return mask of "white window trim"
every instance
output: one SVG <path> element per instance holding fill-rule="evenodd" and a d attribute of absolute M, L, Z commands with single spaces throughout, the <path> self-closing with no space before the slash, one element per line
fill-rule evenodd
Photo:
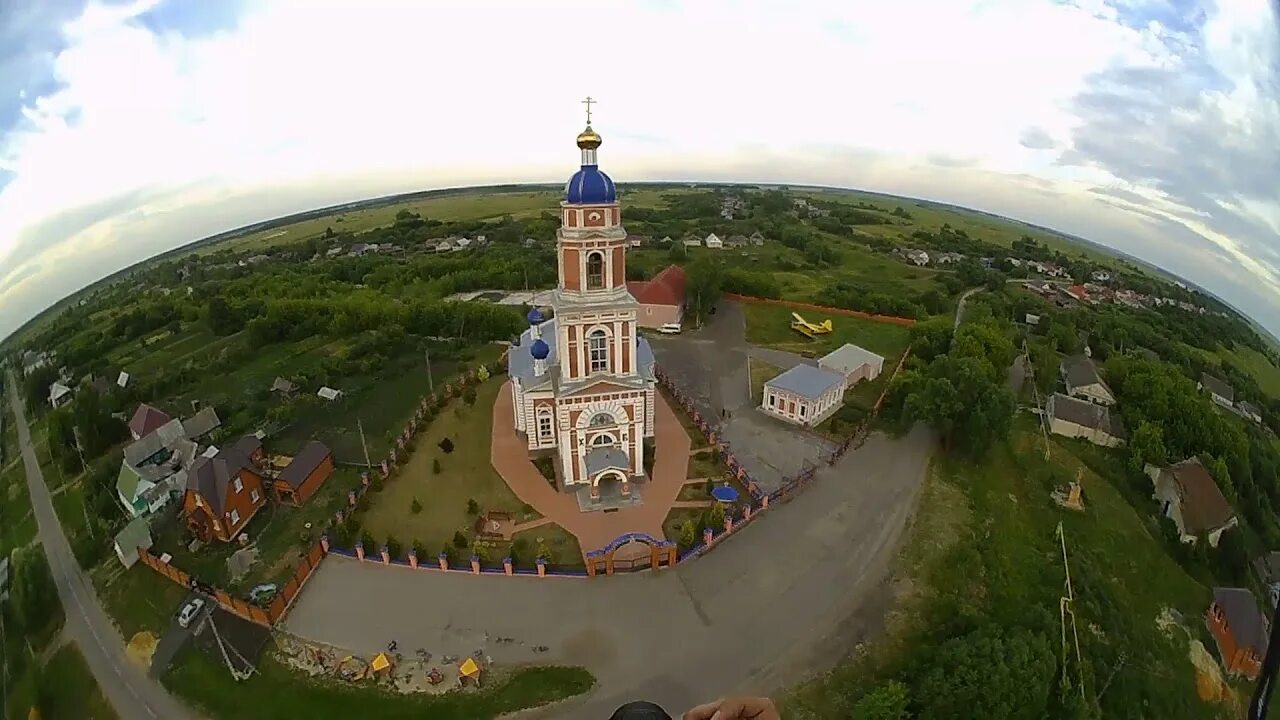
<path fill-rule="evenodd" d="M 589 291 L 604 290 L 609 287 L 609 270 L 605 250 L 594 249 L 589 251 L 585 255 L 583 285 L 584 289 Z M 600 284 L 596 286 L 591 285 L 591 271 L 590 273 L 591 262 L 593 257 L 599 257 L 601 265 L 600 268 Z"/>
<path fill-rule="evenodd" d="M 608 329 L 604 327 L 597 327 L 588 331 L 586 337 L 588 370 L 588 374 L 593 374 L 599 372 L 610 372 L 611 367 L 610 334 Z M 600 366 L 598 368 L 596 354 L 598 350 L 602 355 Z M 599 348 L 594 347 L 595 340 L 603 340 L 603 345 Z"/>
<path fill-rule="evenodd" d="M 537 416 L 537 431 L 539 439 L 551 439 L 554 435 L 554 419 L 550 410 L 545 408 L 538 409 Z M 544 426 L 543 420 L 546 421 Z"/>
<path fill-rule="evenodd" d="M 260 495 L 257 489 L 253 489 L 251 492 L 251 501 L 256 504 L 260 500 Z"/>
<path fill-rule="evenodd" d="M 233 484 L 234 492 L 238 494 L 243 490 L 243 482 L 241 478 L 237 477 Z"/>
<path fill-rule="evenodd" d="M 228 515 L 230 521 L 233 526 L 239 523 L 240 519 L 239 513 L 237 509 L 232 509 Z"/>

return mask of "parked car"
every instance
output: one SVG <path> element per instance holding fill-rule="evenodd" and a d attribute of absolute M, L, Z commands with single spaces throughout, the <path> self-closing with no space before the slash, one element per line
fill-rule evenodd
<path fill-rule="evenodd" d="M 181 610 L 178 616 L 178 622 L 181 627 L 187 628 L 190 624 L 205 606 L 205 601 L 201 598 L 195 598 L 186 604 Z"/>
<path fill-rule="evenodd" d="M 271 583 L 257 585 L 249 591 L 249 598 L 252 603 L 259 605 L 265 605 L 273 599 L 277 591 L 277 586 Z"/>
<path fill-rule="evenodd" d="M 681 330 L 681 325 L 678 323 L 667 323 L 659 326 L 659 332 L 665 334 L 680 334 Z"/>

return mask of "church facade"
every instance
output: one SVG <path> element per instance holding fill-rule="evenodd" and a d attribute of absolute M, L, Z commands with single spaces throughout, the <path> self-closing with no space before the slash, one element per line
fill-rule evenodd
<path fill-rule="evenodd" d="M 631 498 L 634 483 L 645 479 L 645 439 L 653 437 L 655 392 L 654 357 L 648 342 L 637 333 L 640 305 L 627 289 L 625 267 L 628 243 L 614 181 L 597 166 L 597 152 L 602 138 L 591 128 L 589 117 L 586 129 L 577 138 L 582 167 L 566 183 L 564 201 L 560 203 L 561 225 L 557 232 L 558 287 L 551 302 L 554 318 L 545 320 L 537 308 L 528 313 L 529 327 L 508 356 L 516 430 L 526 438 L 530 451 L 555 451 L 561 490 L 587 494 L 578 500 L 585 509 L 604 495 Z"/>

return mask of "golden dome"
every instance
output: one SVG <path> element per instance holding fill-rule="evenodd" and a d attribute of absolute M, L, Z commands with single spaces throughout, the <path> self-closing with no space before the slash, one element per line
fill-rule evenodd
<path fill-rule="evenodd" d="M 576 137 L 576 144 L 581 149 L 589 149 L 593 150 L 598 148 L 602 143 L 602 138 L 589 125 Z"/>

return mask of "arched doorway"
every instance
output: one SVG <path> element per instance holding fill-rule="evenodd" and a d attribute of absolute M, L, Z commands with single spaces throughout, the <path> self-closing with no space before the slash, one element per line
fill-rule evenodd
<path fill-rule="evenodd" d="M 604 574 L 611 575 L 617 570 L 630 570 L 646 568 L 656 570 L 664 566 L 673 567 L 677 561 L 677 553 L 675 544 L 664 540 L 659 540 L 645 533 L 628 533 L 616 538 L 603 548 L 585 553 L 588 576 L 595 576 L 603 569 Z M 641 556 L 642 552 L 648 552 L 648 559 Z"/>
<path fill-rule="evenodd" d="M 601 499 L 606 499 L 627 496 L 630 492 L 626 478 L 619 470 L 605 470 L 598 475 L 593 482 L 593 495 Z"/>

